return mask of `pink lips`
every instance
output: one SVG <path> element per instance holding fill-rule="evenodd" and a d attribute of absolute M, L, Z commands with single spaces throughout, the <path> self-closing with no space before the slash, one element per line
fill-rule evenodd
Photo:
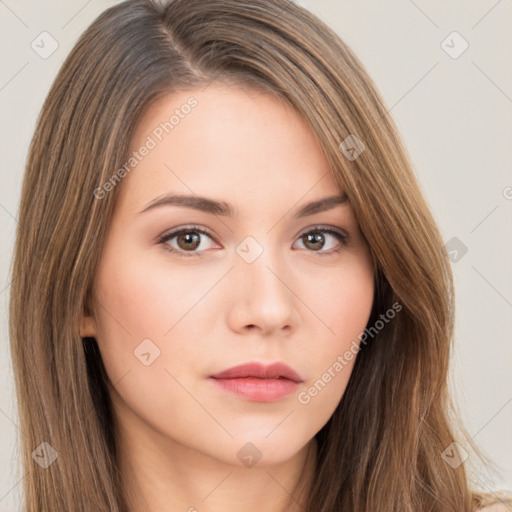
<path fill-rule="evenodd" d="M 294 392 L 304 380 L 298 373 L 286 364 L 279 362 L 268 366 L 255 362 L 234 367 L 219 373 L 215 374 L 210 377 L 213 383 L 222 389 L 227 392 L 249 400 L 263 402 L 270 402 L 278 400 Z"/>

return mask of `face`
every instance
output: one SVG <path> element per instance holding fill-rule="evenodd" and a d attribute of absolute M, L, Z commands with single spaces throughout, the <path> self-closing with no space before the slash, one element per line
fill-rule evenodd
<path fill-rule="evenodd" d="M 355 361 L 342 356 L 356 347 L 370 317 L 375 281 L 370 253 L 348 201 L 333 200 L 318 208 L 305 206 L 333 196 L 344 197 L 313 134 L 292 109 L 270 94 L 213 84 L 204 90 L 175 93 L 162 99 L 146 111 L 135 132 L 126 174 L 117 185 L 121 189 L 94 283 L 94 314 L 84 319 L 81 334 L 97 340 L 110 382 L 114 409 L 121 425 L 149 438 L 157 439 L 165 449 L 185 448 L 231 464 L 244 465 L 243 456 L 258 448 L 261 466 L 286 460 L 302 449 L 329 420 L 344 392 Z M 282 362 L 296 371 L 296 381 L 284 378 L 246 378 L 215 379 L 210 376 L 251 361 L 265 365 Z M 179 203 L 172 196 L 189 196 Z"/>

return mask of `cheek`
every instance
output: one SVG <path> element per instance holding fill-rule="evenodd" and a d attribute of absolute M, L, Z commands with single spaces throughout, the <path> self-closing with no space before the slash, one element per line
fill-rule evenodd
<path fill-rule="evenodd" d="M 311 309 L 317 317 L 317 327 L 313 330 L 317 333 L 315 345 L 308 348 L 311 372 L 301 391 L 297 396 L 297 402 L 314 420 L 319 428 L 325 424 L 336 408 L 347 386 L 360 347 L 360 336 L 366 328 L 372 310 L 374 291 L 374 277 L 371 262 L 367 253 L 346 261 L 333 278 L 332 272 L 322 280 L 317 280 L 318 286 L 314 294 L 308 293 Z"/>
<path fill-rule="evenodd" d="M 199 366 L 197 343 L 191 341 L 204 326 L 199 322 L 208 314 L 214 317 L 217 306 L 208 293 L 219 279 L 219 275 L 206 266 L 200 266 L 183 269 L 163 263 L 166 259 L 156 252 L 149 259 L 146 251 L 131 248 L 112 250 L 117 244 L 113 243 L 106 249 L 98 271 L 95 286 L 96 306 L 96 318 L 98 330 L 97 340 L 109 378 L 114 384 L 130 372 L 130 380 L 137 379 L 139 391 L 168 388 L 170 376 L 165 370 L 169 370 L 177 378 Z M 143 402 L 147 399 L 141 396 Z"/>
<path fill-rule="evenodd" d="M 185 338 L 190 335 L 190 325 L 187 313 L 211 284 L 206 283 L 196 291 L 190 284 L 191 272 L 169 272 L 161 266 L 151 265 L 132 250 L 129 257 L 120 257 L 120 251 L 115 253 L 106 251 L 98 271 L 95 285 L 97 334 L 98 345 L 107 374 L 116 391 L 123 400 L 117 402 L 125 411 L 124 403 L 133 411 L 154 427 L 171 425 L 176 421 L 171 404 L 182 404 L 188 397 L 178 383 L 182 381 L 182 374 L 193 370 L 197 364 L 197 355 Z"/>
<path fill-rule="evenodd" d="M 132 246 L 123 251 L 106 250 L 102 264 L 98 270 L 96 284 L 96 295 L 102 307 L 99 308 L 100 327 L 105 340 L 115 339 L 120 336 L 134 343 L 146 338 L 162 339 L 187 312 L 204 292 L 202 286 L 198 286 L 198 281 L 192 282 L 190 278 L 197 279 L 197 272 L 183 271 L 161 263 L 166 260 L 160 255 L 155 256 L 156 251 L 148 257 L 147 248 L 138 249 Z"/>
<path fill-rule="evenodd" d="M 308 280 L 302 280 L 302 289 L 301 294 L 309 309 L 316 318 L 317 332 L 322 334 L 321 352 L 326 356 L 330 356 L 350 345 L 353 339 L 358 340 L 357 335 L 363 332 L 370 316 L 374 297 L 374 277 L 372 264 L 368 252 L 362 251 L 347 256 L 346 260 L 336 269 L 328 268 L 323 272 L 318 272 L 314 279 Z"/>
<path fill-rule="evenodd" d="M 329 291 L 329 295 L 324 302 L 328 317 L 331 319 L 331 327 L 334 332 L 330 338 L 334 346 L 341 350 L 346 344 L 347 340 L 350 341 L 364 330 L 370 317 L 374 296 L 374 276 L 368 265 L 357 264 L 349 267 L 342 272 L 339 279 L 333 279 Z"/>
<path fill-rule="evenodd" d="M 95 315 L 97 327 L 97 339 L 107 371 L 112 382 L 117 382 L 127 371 L 139 371 L 148 356 L 143 354 L 150 353 L 150 360 L 157 360 L 155 356 L 161 357 L 161 336 L 169 327 L 174 314 L 173 309 L 174 304 L 168 300 L 170 295 L 163 296 L 163 287 L 156 270 L 152 270 L 134 250 L 113 250 L 120 245 L 112 244 L 106 247 L 97 274 L 95 284 Z M 141 353 L 137 359 L 138 347 L 141 347 Z"/>

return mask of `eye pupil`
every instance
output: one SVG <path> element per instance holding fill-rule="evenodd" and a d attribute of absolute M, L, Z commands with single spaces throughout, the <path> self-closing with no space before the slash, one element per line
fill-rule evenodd
<path fill-rule="evenodd" d="M 308 246 L 307 244 L 311 242 L 313 245 L 312 249 L 315 250 L 321 249 L 323 245 L 324 241 L 324 235 L 319 233 L 313 234 L 310 233 L 305 235 L 305 245 Z"/>
<path fill-rule="evenodd" d="M 192 232 L 185 232 L 187 233 L 182 233 L 178 235 L 177 240 L 179 246 L 180 244 L 180 248 L 187 250 L 188 249 L 196 249 L 200 244 L 200 237 L 198 233 Z M 187 244 L 193 244 L 193 247 L 187 246 Z M 185 243 L 184 248 L 181 243 L 181 242 Z"/>

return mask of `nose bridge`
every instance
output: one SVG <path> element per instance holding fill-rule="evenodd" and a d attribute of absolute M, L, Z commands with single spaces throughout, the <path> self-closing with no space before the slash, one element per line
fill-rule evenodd
<path fill-rule="evenodd" d="M 286 270 L 285 253 L 277 247 L 271 247 L 271 237 L 260 235 L 257 240 L 255 236 L 248 236 L 236 247 L 235 270 L 234 276 L 237 289 L 235 293 L 238 305 L 243 311 L 242 317 L 245 324 L 257 325 L 265 329 L 283 327 L 290 324 L 295 306 L 294 301 L 294 296 L 286 282 L 291 278 Z"/>
<path fill-rule="evenodd" d="M 259 282 L 263 282 L 265 286 L 270 286 L 279 288 L 284 285 L 276 275 L 284 268 L 284 260 L 285 256 L 282 251 L 271 246 L 272 242 L 271 237 L 259 235 L 257 240 L 254 236 L 250 235 L 240 242 L 236 248 L 237 257 L 235 265 L 241 269 L 241 274 L 245 276 L 247 273 L 251 287 Z"/>

